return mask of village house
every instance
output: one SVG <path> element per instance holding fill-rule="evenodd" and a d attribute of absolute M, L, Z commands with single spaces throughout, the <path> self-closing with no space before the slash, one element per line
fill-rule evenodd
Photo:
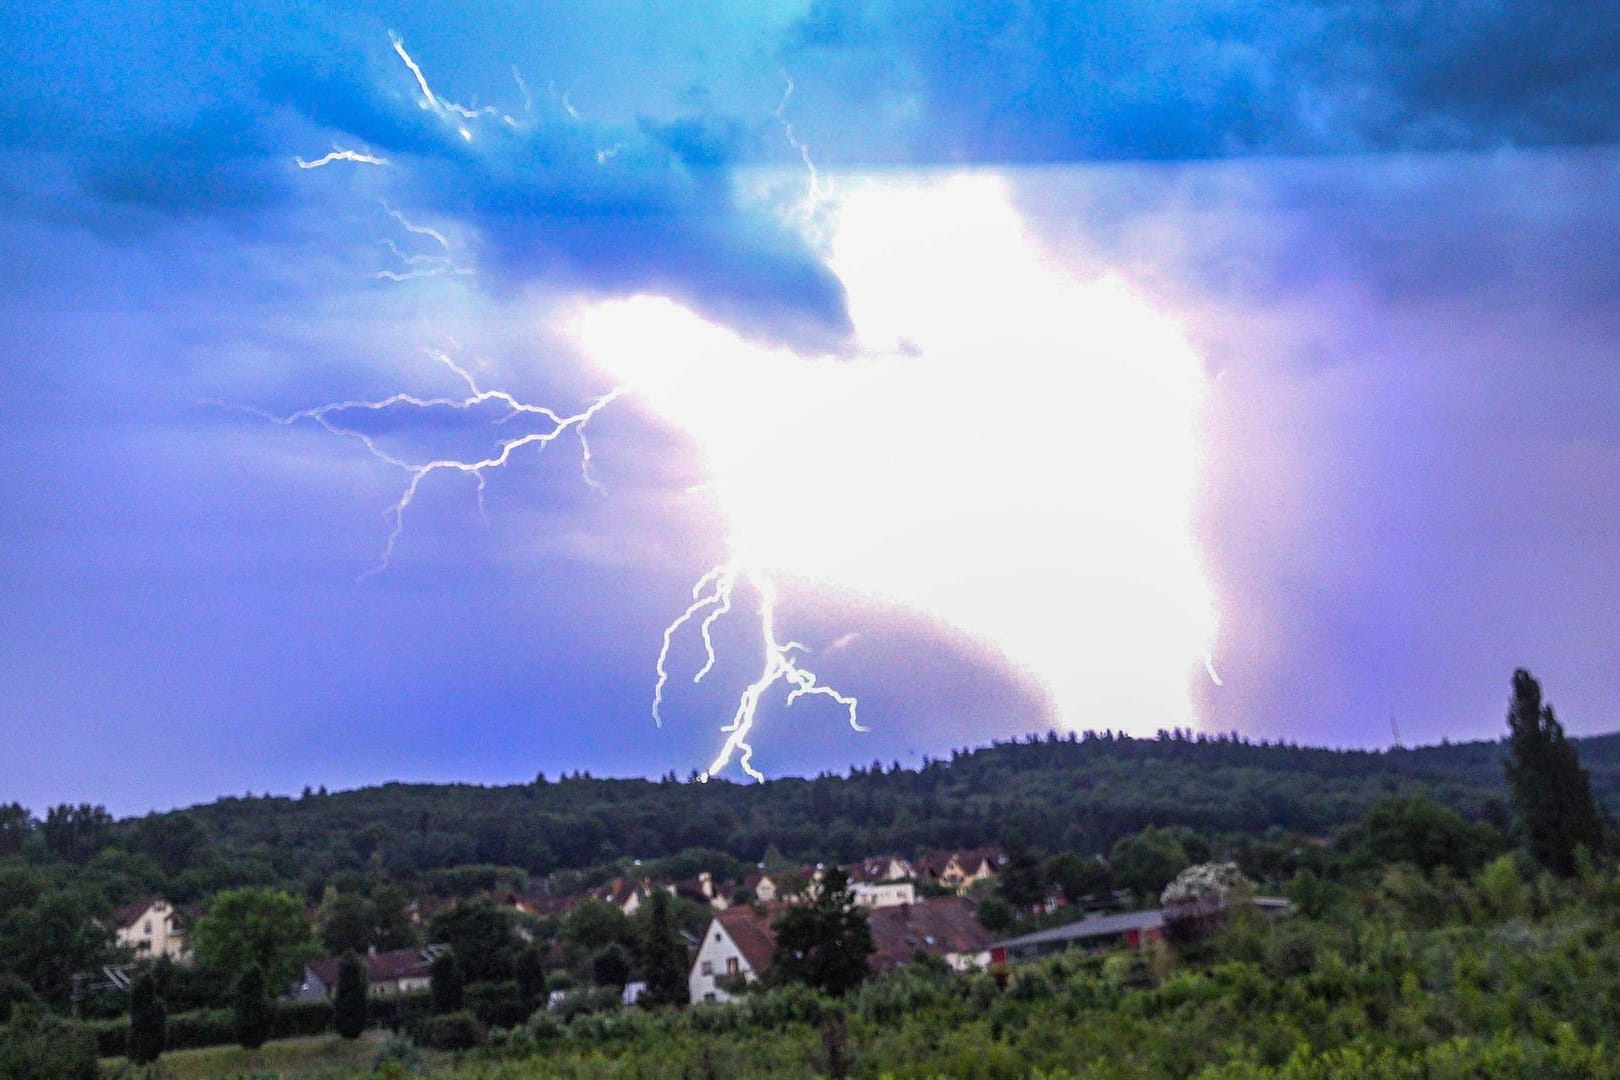
<path fill-rule="evenodd" d="M 967 892 L 981 883 L 994 882 L 1007 857 L 997 849 L 986 848 L 963 851 L 936 852 L 919 860 L 917 864 L 918 876 L 925 884 L 951 889 L 959 893 Z"/>
<path fill-rule="evenodd" d="M 734 990 L 744 983 L 756 981 L 770 965 L 774 947 L 774 937 L 771 925 L 772 914 L 739 904 L 718 913 L 711 919 L 694 957 L 689 976 L 689 992 L 691 1002 L 724 1002 L 732 1000 Z"/>
<path fill-rule="evenodd" d="M 433 944 L 425 947 L 378 952 L 374 950 L 361 957 L 368 975 L 368 993 L 374 997 L 396 996 L 403 993 L 430 989 L 431 962 L 447 947 L 441 944 Z M 339 976 L 340 958 L 331 957 L 309 962 L 305 968 L 304 979 L 295 996 L 301 1000 L 323 1000 L 331 998 L 335 993 Z"/>
<path fill-rule="evenodd" d="M 847 868 L 850 890 L 857 903 L 864 907 L 875 909 L 915 903 L 917 899 L 915 884 L 912 879 L 915 872 L 910 863 L 898 857 L 884 857 L 864 860 Z"/>
<path fill-rule="evenodd" d="M 168 901 L 155 897 L 151 897 L 117 909 L 114 914 L 117 944 L 135 951 L 138 957 L 152 958 L 165 957 L 178 960 L 187 950 L 184 925 L 180 915 Z"/>
<path fill-rule="evenodd" d="M 709 906 L 717 910 L 726 910 L 730 905 L 730 900 L 720 883 L 716 882 L 712 874 L 707 871 L 702 871 L 696 877 L 683 880 L 673 886 L 674 893 L 679 897 Z"/>
<path fill-rule="evenodd" d="M 869 960 L 870 967 L 877 972 L 889 971 L 912 960 L 919 954 L 938 957 L 958 972 L 982 969 L 990 963 L 992 938 L 975 917 L 974 905 L 966 899 L 955 896 L 941 896 L 915 903 L 873 909 L 869 917 L 875 951 Z"/>

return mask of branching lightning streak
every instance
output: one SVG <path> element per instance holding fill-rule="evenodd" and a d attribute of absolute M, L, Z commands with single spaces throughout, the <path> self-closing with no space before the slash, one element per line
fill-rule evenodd
<path fill-rule="evenodd" d="M 808 185 L 805 197 L 800 204 L 800 212 L 807 221 L 814 217 L 821 203 L 831 192 L 830 185 L 826 190 L 822 187 L 820 175 L 812 159 L 807 145 L 797 138 L 791 121 L 786 118 L 786 107 L 795 90 L 795 82 L 785 70 L 781 75 L 785 81 L 784 93 L 774 113 L 788 143 L 799 154 L 808 174 Z"/>
<path fill-rule="evenodd" d="M 707 582 L 714 582 L 713 591 L 697 599 L 665 632 L 665 646 L 659 660 L 660 676 L 670 640 L 677 628 L 711 603 L 730 608 L 732 591 L 739 576 L 745 576 L 758 594 L 764 662 L 760 675 L 743 692 L 731 721 L 721 730 L 729 734 L 717 755 L 699 779 L 704 783 L 728 765 L 735 755 L 739 769 L 758 782 L 766 779 L 752 764 L 753 749 L 749 739 L 763 694 L 780 681 L 793 687 L 785 702 L 790 706 L 801 697 L 808 695 L 828 696 L 846 708 L 851 729 L 861 733 L 868 730 L 857 721 L 857 700 L 819 682 L 815 674 L 795 661 L 792 654 L 805 648 L 795 641 L 780 642 L 776 633 L 776 590 L 774 582 L 763 574 L 741 571 L 734 565 L 728 564 L 710 571 L 699 583 L 698 593 Z M 713 664 L 713 649 L 706 632 L 718 614 L 712 613 L 703 626 L 708 661 L 698 678 Z"/>
<path fill-rule="evenodd" d="M 420 278 L 450 275 L 471 276 L 476 272 L 471 267 L 462 265 L 449 255 L 408 254 L 391 240 L 381 241 L 399 261 L 409 269 L 402 271 L 387 269 L 376 271 L 373 276 L 380 279 L 401 282 Z M 409 233 L 429 238 L 445 251 L 450 252 L 450 244 L 446 237 L 434 228 L 415 224 L 398 211 L 383 203 L 383 209 Z"/>
<path fill-rule="evenodd" d="M 424 480 L 434 472 L 449 471 L 474 476 L 482 492 L 486 472 L 506 465 L 516 452 L 528 446 L 545 447 L 572 430 L 583 446 L 581 469 L 586 484 L 598 487 L 590 471 L 586 427 L 599 412 L 626 392 L 618 387 L 592 400 L 584 410 L 566 416 L 548 407 L 522 402 L 506 391 L 482 389 L 471 374 L 442 352 L 432 354 L 466 384 L 469 392 L 461 397 L 424 397 L 402 392 L 374 400 L 351 400 L 329 403 L 280 417 L 254 408 L 247 410 L 286 427 L 302 421 L 314 422 L 332 433 L 359 441 L 374 458 L 408 474 L 409 479 L 398 500 L 386 511 L 393 523 L 378 564 L 361 576 L 366 577 L 387 569 L 403 529 L 405 515 Z M 519 415 L 539 416 L 552 425 L 549 429 L 500 440 L 495 454 L 479 459 L 436 458 L 425 462 L 410 462 L 384 449 L 371 435 L 339 423 L 338 416 L 363 411 L 379 413 L 400 407 L 423 409 L 447 408 L 465 411 L 492 403 L 507 407 L 506 420 Z"/>
<path fill-rule="evenodd" d="M 597 489 L 587 428 L 597 414 L 631 390 L 620 386 L 596 398 L 580 411 L 565 415 L 545 406 L 525 403 L 504 390 L 486 390 L 445 352 L 431 353 L 468 388 L 463 396 L 426 397 L 402 392 L 378 399 L 337 401 L 281 416 L 251 407 L 233 406 L 285 427 L 309 421 L 331 433 L 358 441 L 373 458 L 406 474 L 404 489 L 386 512 L 392 524 L 377 565 L 360 576 L 367 577 L 387 569 L 403 532 L 405 517 L 427 477 L 437 472 L 455 472 L 475 478 L 481 514 L 487 472 L 505 466 L 519 450 L 532 445 L 541 449 L 571 432 L 580 440 L 580 474 L 587 485 Z M 786 706 L 810 695 L 828 697 L 845 708 L 852 730 L 867 732 L 857 719 L 858 700 L 820 682 L 817 675 L 794 658 L 806 648 L 798 642 L 778 640 L 776 624 L 777 589 L 771 577 L 734 555 L 733 559 L 706 572 L 693 587 L 691 604 L 664 629 L 657 658 L 652 716 L 660 727 L 664 692 L 669 681 L 668 662 L 675 635 L 688 623 L 696 619 L 706 659 L 691 680 L 698 684 L 716 667 L 715 624 L 733 610 L 735 591 L 741 581 L 757 595 L 763 663 L 758 677 L 744 689 L 729 722 L 721 729 L 728 737 L 700 778 L 705 783 L 735 759 L 741 771 L 758 782 L 766 777 L 752 765 L 753 747 L 749 741 L 764 694 L 778 683 L 786 684 Z M 539 417 L 548 427 L 497 442 L 496 451 L 474 460 L 446 457 L 414 462 L 384 448 L 373 435 L 342 422 L 344 415 L 384 413 L 397 408 L 470 410 L 492 404 L 507 408 L 497 424 L 520 416 Z M 520 122 L 492 107 L 469 108 L 438 95 L 398 34 L 389 31 L 392 48 L 415 79 L 421 108 L 436 114 L 469 143 L 474 136 L 469 124 L 485 117 L 498 117 L 514 128 Z M 385 204 L 384 208 L 408 233 L 432 240 L 446 255 L 409 253 L 391 240 L 382 241 L 406 269 L 379 271 L 376 276 L 396 281 L 428 276 L 474 273 L 453 261 L 449 240 L 435 228 L 415 224 Z M 786 88 L 774 114 L 790 146 L 800 154 L 810 180 L 799 210 L 808 222 L 827 193 L 806 146 L 797 137 L 784 112 L 795 86 L 785 72 Z M 339 161 L 382 166 L 389 162 L 372 154 L 337 147 L 318 160 L 295 159 L 302 169 L 320 168 Z M 533 113 L 533 98 L 520 72 L 513 66 L 512 76 L 524 98 L 524 113 Z M 604 165 L 627 147 L 620 142 L 596 152 L 597 164 Z M 560 98 L 561 109 L 575 122 L 582 119 L 566 92 Z"/>
<path fill-rule="evenodd" d="M 322 157 L 314 160 L 307 160 L 298 155 L 294 159 L 299 168 L 307 170 L 324 167 L 338 161 L 359 164 L 382 166 L 388 165 L 388 160 L 369 153 L 334 146 L 332 150 Z"/>
<path fill-rule="evenodd" d="M 492 106 L 470 108 L 438 95 L 431 87 L 422 69 L 405 48 L 401 36 L 390 30 L 389 35 L 393 49 L 413 75 L 421 93 L 420 107 L 435 113 L 455 127 L 458 134 L 466 141 L 472 141 L 473 133 L 464 121 L 476 120 L 485 116 L 500 117 L 511 126 L 517 123 L 515 118 L 502 114 Z"/>

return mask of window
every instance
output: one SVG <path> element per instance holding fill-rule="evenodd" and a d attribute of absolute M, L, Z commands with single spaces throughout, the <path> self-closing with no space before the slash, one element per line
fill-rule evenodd
<path fill-rule="evenodd" d="M 713 972 L 713 961 L 705 960 L 701 962 L 700 969 L 702 975 L 712 976 Z"/>
<path fill-rule="evenodd" d="M 739 974 L 740 966 L 738 958 L 734 957 L 729 957 L 726 961 L 726 975 L 733 976 Z"/>
<path fill-rule="evenodd" d="M 715 941 L 719 943 L 722 939 L 722 935 L 721 932 L 717 931 L 715 935 Z"/>
<path fill-rule="evenodd" d="M 716 994 L 712 991 L 704 994 L 704 1001 L 708 1002 L 712 1002 L 716 1001 Z"/>
<path fill-rule="evenodd" d="M 152 932 L 152 921 L 148 918 L 144 924 L 144 934 L 147 936 L 151 936 Z"/>

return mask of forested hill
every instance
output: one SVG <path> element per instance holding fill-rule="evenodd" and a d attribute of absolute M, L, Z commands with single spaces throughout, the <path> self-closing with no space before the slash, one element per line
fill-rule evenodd
<path fill-rule="evenodd" d="M 514 786 L 394 784 L 331 794 L 238 798 L 117 823 L 109 840 L 149 856 L 165 870 L 172 891 L 200 895 L 243 880 L 326 882 L 345 870 L 382 871 L 410 878 L 437 869 L 478 864 L 518 867 L 534 874 L 709 848 L 752 862 L 772 846 L 789 860 L 847 860 L 879 852 L 1022 842 L 1041 850 L 1105 851 L 1116 839 L 1150 825 L 1186 825 L 1209 837 L 1279 828 L 1319 836 L 1361 819 L 1375 802 L 1390 794 L 1426 794 L 1470 816 L 1506 822 L 1501 743 L 1472 743 L 1378 752 L 1332 750 L 1178 734 L 1147 740 L 1093 734 L 1073 740 L 1046 736 L 956 753 L 918 769 L 872 767 L 812 780 L 791 778 L 756 784 L 596 779 L 578 775 Z M 1620 734 L 1578 740 L 1598 796 L 1612 808 L 1620 802 Z"/>

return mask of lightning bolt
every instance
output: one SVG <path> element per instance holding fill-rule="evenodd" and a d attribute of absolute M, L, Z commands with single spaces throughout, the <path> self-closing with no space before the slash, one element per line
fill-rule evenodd
<path fill-rule="evenodd" d="M 786 117 L 786 109 L 795 89 L 795 82 L 785 70 L 781 75 L 785 82 L 784 92 L 773 114 L 783 131 L 786 141 L 799 155 L 805 167 L 808 179 L 806 194 L 799 204 L 800 215 L 807 222 L 814 218 L 822 201 L 831 194 L 831 187 L 823 188 L 820 175 L 807 147 L 796 135 L 793 125 Z"/>
<path fill-rule="evenodd" d="M 515 117 L 501 113 L 492 106 L 468 107 L 438 95 L 431 87 L 423 70 L 406 49 L 400 35 L 390 29 L 389 35 L 394 51 L 409 70 L 416 81 L 421 96 L 418 103 L 421 108 L 435 113 L 454 127 L 463 140 L 470 142 L 473 138 L 473 133 L 466 123 L 485 117 L 500 117 L 507 125 L 515 126 L 519 123 Z M 519 76 L 520 87 L 526 91 Z"/>
<path fill-rule="evenodd" d="M 437 472 L 452 472 L 475 477 L 481 495 L 487 472 L 505 466 L 516 453 L 529 446 L 544 448 L 572 431 L 581 443 L 581 476 L 589 486 L 599 488 L 591 472 L 586 428 L 598 413 L 627 392 L 619 387 L 593 399 L 585 409 L 567 416 L 545 406 L 524 403 L 506 391 L 482 389 L 470 373 L 443 352 L 430 353 L 464 382 L 469 392 L 461 397 L 423 397 L 403 392 L 372 400 L 351 400 L 329 403 L 281 416 L 251 407 L 234 406 L 285 427 L 311 421 L 332 433 L 358 442 L 376 459 L 407 474 L 408 479 L 398 499 L 385 512 L 393 523 L 377 565 L 360 576 L 367 577 L 387 569 L 403 531 L 405 516 L 426 478 Z M 411 462 L 383 448 L 374 437 L 342 422 L 342 416 L 365 412 L 382 414 L 398 408 L 471 410 L 492 403 L 506 407 L 501 423 L 518 416 L 538 417 L 550 427 L 498 441 L 496 451 L 481 459 L 438 458 L 420 462 Z"/>
<path fill-rule="evenodd" d="M 380 166 L 388 166 L 388 160 L 365 152 L 334 146 L 332 150 L 319 159 L 307 160 L 299 155 L 293 159 L 300 168 L 306 170 L 324 167 L 335 162 L 344 162 Z"/>
<path fill-rule="evenodd" d="M 744 575 L 759 596 L 759 612 L 764 659 L 760 675 L 744 690 L 730 722 L 722 730 L 728 737 L 699 780 L 705 782 L 725 768 L 735 755 L 739 769 L 758 782 L 766 778 L 752 764 L 753 748 L 749 740 L 763 696 L 775 684 L 782 683 L 792 687 L 785 700 L 788 707 L 806 695 L 828 696 L 846 709 L 851 729 L 861 733 L 869 730 L 858 722 L 858 700 L 819 682 L 816 675 L 794 659 L 794 653 L 806 650 L 798 641 L 780 642 L 776 629 L 776 586 L 764 573 L 742 571 L 731 563 L 710 571 L 699 583 L 699 593 L 705 583 L 713 582 L 712 591 L 701 597 L 665 630 L 665 645 L 659 664 L 661 678 L 670 639 L 678 628 L 711 602 L 730 609 L 732 592 L 739 577 Z M 713 646 L 708 636 L 710 624 L 724 612 L 718 606 L 703 623 L 703 634 L 709 660 L 694 679 L 700 679 L 714 664 Z"/>
<path fill-rule="evenodd" d="M 399 497 L 384 511 L 392 523 L 379 560 L 362 578 L 387 570 L 403 533 L 406 516 L 425 480 L 439 471 L 474 477 L 481 511 L 487 474 L 508 464 L 516 454 L 531 446 L 540 450 L 572 433 L 579 441 L 581 478 L 589 486 L 597 489 L 587 428 L 599 413 L 632 390 L 619 386 L 591 400 L 583 409 L 569 414 L 522 401 L 504 390 L 487 390 L 447 353 L 429 352 L 467 388 L 463 395 L 430 397 L 401 392 L 377 399 L 336 401 L 281 416 L 255 407 L 225 405 L 285 427 L 312 422 L 332 434 L 358 442 L 373 458 L 406 475 Z M 750 741 L 765 694 L 780 684 L 788 708 L 806 696 L 827 697 L 844 708 L 852 730 L 867 732 L 858 719 L 858 700 L 827 685 L 795 655 L 808 652 L 804 645 L 777 636 L 777 585 L 767 574 L 735 557 L 709 570 L 693 585 L 691 602 L 664 630 L 655 665 L 652 717 L 659 727 L 672 647 L 680 629 L 696 620 L 706 660 L 691 678 L 699 684 L 717 665 L 714 626 L 734 610 L 737 588 L 745 585 L 757 598 L 763 664 L 757 677 L 742 692 L 729 722 L 720 729 L 727 737 L 700 779 L 705 783 L 735 760 L 742 772 L 759 782 L 766 778 L 752 763 L 754 749 Z M 495 450 L 482 458 L 412 460 L 391 451 L 348 419 L 400 409 L 471 411 L 491 404 L 505 409 L 496 424 L 522 416 L 540 422 L 540 429 L 497 441 Z M 378 271 L 377 277 L 398 281 L 427 276 L 474 273 L 452 260 L 449 240 L 436 229 L 415 223 L 385 204 L 383 208 L 407 233 L 431 240 L 444 254 L 411 253 L 391 240 L 382 241 L 405 269 Z M 438 95 L 398 34 L 389 31 L 392 48 L 417 82 L 419 107 L 437 114 L 468 142 L 474 138 L 469 124 L 485 117 L 499 117 L 514 127 L 519 122 L 491 107 L 469 108 Z M 808 222 L 826 194 L 808 149 L 796 136 L 784 113 L 795 86 L 785 72 L 786 89 L 774 115 L 808 171 L 808 189 L 799 209 Z M 320 168 L 339 161 L 386 166 L 386 159 L 336 146 L 318 160 L 295 159 L 302 169 Z M 514 66 L 512 73 L 530 113 L 534 101 L 522 76 Z M 625 147 L 622 143 L 597 152 L 598 165 L 604 165 Z M 581 117 L 565 92 L 560 106 L 576 122 Z"/>

